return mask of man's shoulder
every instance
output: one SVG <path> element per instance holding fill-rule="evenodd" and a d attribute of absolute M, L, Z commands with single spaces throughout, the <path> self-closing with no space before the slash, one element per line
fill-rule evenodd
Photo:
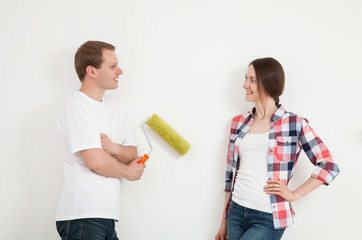
<path fill-rule="evenodd" d="M 89 110 L 90 108 L 90 107 L 82 96 L 77 92 L 74 93 L 66 98 L 63 103 L 60 109 L 59 113 L 62 114 L 66 113 L 67 112 L 72 111 Z"/>

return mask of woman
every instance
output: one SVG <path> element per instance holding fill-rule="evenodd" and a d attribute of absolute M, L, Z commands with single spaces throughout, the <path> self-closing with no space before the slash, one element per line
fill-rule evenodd
<path fill-rule="evenodd" d="M 251 62 L 248 68 L 243 87 L 246 91 L 246 101 L 255 102 L 255 107 L 249 112 L 235 117 L 232 121 L 230 139 L 228 150 L 227 163 L 224 212 L 222 222 L 215 239 L 220 240 L 226 239 L 226 234 L 229 240 L 240 239 L 281 239 L 286 227 L 293 224 L 294 212 L 290 203 L 304 196 L 323 184 L 327 185 L 339 174 L 339 168 L 333 161 L 329 152 L 325 145 L 308 124 L 308 120 L 297 115 L 286 111 L 279 103 L 279 97 L 283 92 L 285 79 L 283 69 L 279 62 L 272 58 L 261 58 Z M 289 190 L 287 185 L 292 176 L 293 170 L 298 158 L 302 148 L 310 160 L 317 168 L 306 182 L 293 191 Z"/>

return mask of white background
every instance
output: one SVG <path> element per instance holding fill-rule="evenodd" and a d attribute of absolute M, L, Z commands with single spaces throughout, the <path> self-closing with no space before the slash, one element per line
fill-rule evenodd
<path fill-rule="evenodd" d="M 78 1 L 2 1 L 0 9 L 0 78 L 1 129 L 0 206 L 0 238 L 21 240 L 58 239 L 54 219 L 63 179 L 56 119 L 56 115 L 62 102 L 81 86 L 72 65 L 76 48 L 88 40 L 101 40 L 114 44 L 123 72 L 118 90 L 111 91 L 125 106 L 139 146 L 139 155 L 147 152 L 148 148 L 139 126 L 154 113 L 158 114 L 192 144 L 192 149 L 182 158 L 154 132 L 147 129 L 155 149 L 151 156 L 142 180 L 137 182 L 122 181 L 121 220 L 116 226 L 120 240 L 213 239 L 219 227 L 224 199 L 224 174 L 230 122 L 233 116 L 248 110 L 252 105 L 244 101 L 243 79 L 248 63 L 255 58 L 271 56 L 279 60 L 286 71 L 286 88 L 281 100 L 285 108 L 308 118 L 312 126 L 329 148 L 342 171 L 329 187 L 324 186 L 294 203 L 296 214 L 295 225 L 287 230 L 282 239 L 356 239 L 360 234 L 362 209 L 361 205 L 362 133 L 361 118 L 362 88 L 361 77 L 362 35 L 362 3 L 358 0 L 285 1 L 199 0 L 165 1 L 160 0 Z M 303 153 L 299 160 L 291 188 L 295 188 L 309 177 L 314 168 Z"/>

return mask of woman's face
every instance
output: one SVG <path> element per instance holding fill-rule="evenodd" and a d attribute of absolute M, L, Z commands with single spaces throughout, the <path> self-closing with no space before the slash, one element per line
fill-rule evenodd
<path fill-rule="evenodd" d="M 245 77 L 245 81 L 243 87 L 246 91 L 246 98 L 245 96 L 246 101 L 255 102 L 259 101 L 260 99 L 260 95 L 258 91 L 258 83 L 256 77 L 255 71 L 253 66 L 251 65 L 250 65 L 247 71 L 247 73 Z"/>

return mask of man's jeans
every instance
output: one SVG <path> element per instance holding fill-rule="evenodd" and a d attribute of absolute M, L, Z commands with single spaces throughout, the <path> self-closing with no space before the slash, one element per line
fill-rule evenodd
<path fill-rule="evenodd" d="M 239 205 L 232 201 L 229 210 L 227 222 L 227 228 L 228 240 L 280 240 L 285 230 L 286 229 L 274 229 L 273 222 L 272 214 L 247 208 Z"/>
<path fill-rule="evenodd" d="M 80 219 L 64 221 L 57 221 L 56 224 L 57 230 L 62 240 L 118 240 L 118 238 L 115 229 L 114 220 L 110 219 L 94 218 L 87 218 L 85 219 Z"/>

